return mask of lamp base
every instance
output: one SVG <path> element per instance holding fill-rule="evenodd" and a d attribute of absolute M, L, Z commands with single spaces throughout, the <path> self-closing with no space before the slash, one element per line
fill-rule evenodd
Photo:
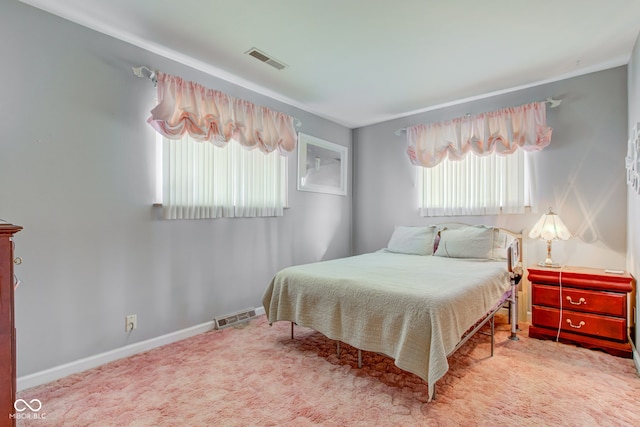
<path fill-rule="evenodd" d="M 546 260 L 538 263 L 538 267 L 539 266 L 551 268 L 559 268 L 561 267 L 560 264 L 556 263 L 551 260 L 551 258 L 547 258 Z"/>

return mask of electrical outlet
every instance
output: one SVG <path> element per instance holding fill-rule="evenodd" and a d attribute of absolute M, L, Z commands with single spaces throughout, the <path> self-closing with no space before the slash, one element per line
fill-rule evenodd
<path fill-rule="evenodd" d="M 128 332 L 132 331 L 132 330 L 137 328 L 137 315 L 133 314 L 134 315 L 130 315 L 126 316 L 125 321 L 125 331 Z"/>

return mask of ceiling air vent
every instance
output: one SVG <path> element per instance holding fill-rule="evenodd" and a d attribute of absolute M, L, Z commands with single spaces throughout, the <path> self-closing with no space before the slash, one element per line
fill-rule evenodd
<path fill-rule="evenodd" d="M 279 61 L 273 58 L 261 51 L 255 48 L 251 48 L 249 51 L 245 52 L 249 55 L 279 70 L 285 69 L 286 65 Z"/>

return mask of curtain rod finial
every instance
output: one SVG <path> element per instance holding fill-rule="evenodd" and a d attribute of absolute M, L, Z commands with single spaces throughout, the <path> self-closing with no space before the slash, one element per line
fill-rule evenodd
<path fill-rule="evenodd" d="M 132 67 L 132 70 L 135 75 L 140 78 L 149 78 L 153 83 L 155 88 L 156 86 L 157 88 L 157 71 L 149 68 L 145 66 L 141 66 L 139 67 Z M 148 76 L 142 71 L 145 70 L 148 72 Z"/>
<path fill-rule="evenodd" d="M 143 78 L 145 77 L 142 71 L 143 67 L 132 67 L 132 70 L 135 76 L 136 75 L 138 77 Z"/>
<path fill-rule="evenodd" d="M 560 105 L 562 101 L 563 100 L 555 100 L 551 97 L 548 97 L 545 102 L 549 103 L 550 108 L 554 108 Z"/>

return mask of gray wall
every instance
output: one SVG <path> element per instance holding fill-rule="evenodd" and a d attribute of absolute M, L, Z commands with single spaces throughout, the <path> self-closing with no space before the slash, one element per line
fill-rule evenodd
<path fill-rule="evenodd" d="M 640 276 L 640 225 L 638 220 L 640 217 L 640 196 L 629 188 L 628 193 L 628 249 L 627 266 L 636 279 Z M 628 126 L 629 132 L 628 137 L 631 138 L 631 130 L 640 120 L 640 35 L 636 41 L 634 49 L 628 65 Z M 636 330 L 635 340 L 636 346 L 640 345 L 640 327 L 636 326 Z M 636 291 L 636 314 L 640 309 L 640 292 Z M 640 370 L 640 354 L 637 350 L 634 355 L 634 359 L 639 370 Z"/>
<path fill-rule="evenodd" d="M 385 247 L 395 225 L 414 225 L 453 221 L 488 224 L 528 232 L 549 205 L 555 209 L 576 238 L 566 241 L 553 244 L 553 259 L 561 264 L 610 268 L 625 268 L 627 191 L 624 164 L 627 135 L 627 81 L 626 66 L 560 81 L 365 127 L 354 130 L 354 186 L 353 213 L 354 253 L 363 253 Z M 536 183 L 538 188 L 539 212 L 516 215 L 425 218 L 419 216 L 414 168 L 406 155 L 406 135 L 396 136 L 393 131 L 411 125 L 432 122 L 514 106 L 545 99 L 550 96 L 561 99 L 563 104 L 554 109 L 547 108 L 547 122 L 554 129 L 551 145 L 535 156 Z M 528 239 L 525 244 L 525 266 L 544 259 L 547 247 L 542 241 Z"/>
<path fill-rule="evenodd" d="M 133 76 L 131 66 L 147 65 L 292 115 L 302 121 L 301 131 L 351 148 L 351 130 L 12 0 L 0 2 L 0 57 L 3 63 L 0 76 L 5 86 L 0 101 L 0 218 L 25 227 L 16 237 L 16 252 L 25 262 L 16 270 L 22 282 L 16 293 L 16 315 L 19 377 L 202 323 L 243 308 L 261 306 L 262 293 L 275 272 L 284 266 L 350 255 L 351 197 L 296 191 L 296 153 L 289 157 L 289 207 L 282 218 L 161 221 L 153 208 L 155 133 L 146 123 L 156 93 L 151 82 Z M 138 329 L 128 335 L 124 330 L 124 316 L 138 314 Z"/>

